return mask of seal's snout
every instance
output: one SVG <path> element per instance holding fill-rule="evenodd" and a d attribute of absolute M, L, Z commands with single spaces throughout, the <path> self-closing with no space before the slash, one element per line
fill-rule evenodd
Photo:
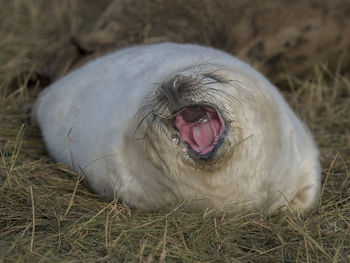
<path fill-rule="evenodd" d="M 224 122 L 219 112 L 212 108 L 207 106 L 203 107 L 194 106 L 196 107 L 189 107 L 185 108 L 176 115 L 175 120 L 175 126 L 179 132 L 183 141 L 197 154 L 201 156 L 207 155 L 212 152 L 219 141 L 223 135 L 225 127 Z"/>
<path fill-rule="evenodd" d="M 164 82 L 160 87 L 158 91 L 158 100 L 167 107 L 169 115 L 179 111 L 182 108 L 188 105 L 192 105 L 194 103 L 193 98 L 193 93 L 194 89 L 199 86 L 198 80 L 192 78 L 187 76 L 177 75 L 168 80 Z"/>
<path fill-rule="evenodd" d="M 214 157 L 217 150 L 223 141 L 225 126 L 224 119 L 216 108 L 216 105 L 214 97 L 221 93 L 218 90 L 213 97 L 213 90 L 215 90 L 211 85 L 218 82 L 203 74 L 183 75 L 176 75 L 164 82 L 157 90 L 155 104 L 157 107 L 156 116 L 171 116 L 168 118 L 164 118 L 166 121 L 171 120 L 171 122 L 181 138 L 183 143 L 187 146 L 189 154 L 196 159 L 210 159 Z"/>

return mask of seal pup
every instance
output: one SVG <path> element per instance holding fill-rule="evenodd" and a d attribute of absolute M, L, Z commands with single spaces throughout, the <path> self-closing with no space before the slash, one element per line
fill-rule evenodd
<path fill-rule="evenodd" d="M 226 209 L 245 211 L 264 211 L 268 213 L 287 208 L 302 212 L 315 208 L 319 195 L 321 178 L 320 173 L 319 154 L 312 137 L 305 125 L 299 120 L 274 86 L 258 72 L 245 63 L 226 53 L 212 48 L 188 44 L 163 43 L 133 47 L 118 51 L 97 59 L 70 73 L 47 88 L 39 98 L 33 110 L 33 116 L 40 128 L 50 154 L 58 161 L 68 164 L 85 175 L 93 191 L 109 199 L 117 197 L 129 205 L 137 208 L 152 209 L 168 208 L 184 200 L 188 208 L 194 210 L 207 208 L 222 211 Z"/>

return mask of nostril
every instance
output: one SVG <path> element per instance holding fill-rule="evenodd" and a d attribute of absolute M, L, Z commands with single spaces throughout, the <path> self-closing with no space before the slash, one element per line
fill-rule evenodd
<path fill-rule="evenodd" d="M 186 87 L 186 83 L 180 83 L 174 88 L 176 88 L 178 92 L 183 92 L 184 91 Z"/>

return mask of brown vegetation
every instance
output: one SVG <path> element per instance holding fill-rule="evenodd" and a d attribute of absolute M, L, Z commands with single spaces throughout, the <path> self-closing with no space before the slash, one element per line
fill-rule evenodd
<path fill-rule="evenodd" d="M 257 9 L 257 1 L 213 1 L 117 0 L 92 1 L 0 0 L 0 82 L 0 262 L 298 262 L 350 262 L 350 78 L 345 73 L 349 66 L 349 4 L 345 1 L 301 1 L 297 6 L 291 1 L 268 1 Z M 311 214 L 303 217 L 291 214 L 283 214 L 268 218 L 261 214 L 237 215 L 214 215 L 209 211 L 203 214 L 189 214 L 179 209 L 169 212 L 148 212 L 132 209 L 115 202 L 109 203 L 90 192 L 81 177 L 69 171 L 65 165 L 54 163 L 46 152 L 39 131 L 30 124 L 30 108 L 39 91 L 49 82 L 90 58 L 112 49 L 138 43 L 160 41 L 193 42 L 222 48 L 260 67 L 273 79 L 284 83 L 284 94 L 291 106 L 308 123 L 320 147 L 324 180 L 319 208 Z M 308 42 L 295 50 L 282 45 L 287 39 L 296 41 L 301 32 L 307 36 Z M 259 52 L 250 57 L 247 52 L 264 39 L 263 57 Z M 282 53 L 282 60 L 266 63 L 278 53 Z M 296 58 L 302 54 L 310 63 L 298 63 Z M 311 25 L 311 31 L 300 31 L 306 23 Z M 282 6 L 290 6 L 286 11 Z"/>

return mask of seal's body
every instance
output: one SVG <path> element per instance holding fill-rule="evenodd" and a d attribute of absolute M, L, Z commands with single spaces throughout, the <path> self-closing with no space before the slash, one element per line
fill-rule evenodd
<path fill-rule="evenodd" d="M 90 185 L 94 191 L 107 198 L 118 197 L 131 206 L 147 209 L 167 208 L 185 199 L 191 209 L 201 208 L 259 210 L 272 212 L 280 208 L 291 207 L 303 212 L 316 206 L 320 188 L 320 168 L 317 149 L 308 130 L 294 114 L 278 91 L 260 74 L 243 62 L 221 51 L 201 46 L 165 43 L 128 48 L 97 59 L 64 77 L 49 87 L 37 101 L 33 115 L 40 127 L 50 153 L 58 161 L 69 164 L 86 176 Z"/>

